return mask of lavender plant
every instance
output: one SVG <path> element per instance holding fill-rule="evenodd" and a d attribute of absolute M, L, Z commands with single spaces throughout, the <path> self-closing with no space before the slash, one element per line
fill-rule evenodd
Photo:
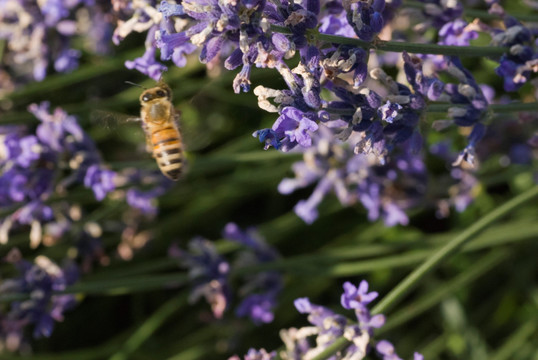
<path fill-rule="evenodd" d="M 200 238 L 192 239 L 189 244 L 189 251 L 184 251 L 175 246 L 170 249 L 170 256 L 179 260 L 183 267 L 187 267 L 192 281 L 195 285 L 191 295 L 191 301 L 195 301 L 202 295 L 211 306 L 214 318 L 221 318 L 224 312 L 229 308 L 232 297 L 230 273 L 231 269 L 238 270 L 242 268 L 275 261 L 279 258 L 277 251 L 266 244 L 252 228 L 244 232 L 234 223 L 228 223 L 223 230 L 223 237 L 238 243 L 247 248 L 244 252 L 240 254 L 234 264 L 231 264 L 218 254 L 213 244 L 208 240 Z M 240 317 L 248 316 L 256 324 L 268 323 L 272 322 L 274 317 L 273 310 L 276 307 L 278 296 L 282 289 L 282 275 L 276 271 L 268 271 L 245 276 L 244 283 L 237 291 L 241 301 L 236 308 L 236 314 Z"/>
<path fill-rule="evenodd" d="M 22 350 L 27 353 L 30 349 L 30 345 L 24 334 L 24 329 L 29 326 L 33 327 L 33 338 L 49 337 L 53 330 L 55 321 L 62 321 L 65 311 L 73 307 L 76 303 L 75 296 L 71 294 L 60 295 L 55 293 L 62 291 L 75 282 L 79 276 L 77 266 L 71 262 L 61 268 L 45 256 L 40 256 L 35 259 L 35 264 L 25 261 L 18 250 L 13 249 L 5 259 L 18 270 L 18 276 L 2 282 L 0 289 L 2 294 L 9 294 L 28 295 L 28 299 L 12 301 L 9 311 L 2 312 L 0 325 L 0 346 L 10 351 Z"/>
<path fill-rule="evenodd" d="M 35 1 L 25 2 L 16 0 L 2 1 L 2 10 L 0 14 L 0 38 L 4 41 L 6 49 L 0 63 L 0 71 L 3 75 L 2 84 L 14 86 L 14 82 L 26 83 L 32 80 L 42 81 L 53 67 L 58 73 L 68 73 L 77 68 L 83 51 L 73 46 L 74 38 L 84 35 L 87 50 L 105 55 L 110 49 L 109 43 L 112 32 L 111 5 L 105 1 L 39 2 Z"/>
<path fill-rule="evenodd" d="M 305 161 L 294 166 L 295 180 L 284 179 L 278 190 L 286 195 L 298 188 L 318 183 L 309 200 L 301 200 L 295 207 L 296 213 L 309 224 L 317 218 L 316 208 L 328 192 L 334 192 L 344 207 L 360 201 L 368 211 L 370 221 L 382 217 L 389 226 L 409 222 L 404 211 L 425 203 L 429 177 L 423 164 L 424 150 L 436 144 L 427 144 L 423 138 L 431 131 L 445 131 L 449 127 L 467 128 L 468 142 L 451 166 L 476 169 L 475 148 L 486 132 L 492 116 L 490 89 L 478 84 L 471 71 L 464 67 L 459 57 L 460 47 L 468 46 L 480 33 L 490 37 L 493 52 L 499 55 L 496 73 L 503 77 L 505 91 L 514 91 L 532 78 L 537 57 L 532 32 L 514 18 L 505 13 L 497 2 L 489 2 L 490 11 L 504 20 L 504 28 L 484 23 L 477 19 L 469 25 L 463 18 L 463 6 L 458 2 L 451 3 L 427 2 L 416 25 L 420 38 L 410 36 L 409 40 L 423 40 L 428 25 L 438 29 L 439 45 L 409 46 L 409 51 L 425 54 L 422 59 L 403 51 L 399 68 L 406 81 L 398 81 L 370 61 L 369 46 L 391 49 L 397 45 L 383 40 L 391 39 L 391 30 L 399 26 L 395 12 L 402 4 L 396 1 L 321 2 L 317 1 L 292 2 L 283 1 L 227 2 L 183 2 L 176 4 L 165 1 L 153 7 L 149 4 L 134 4 L 128 13 L 129 20 L 118 23 L 115 40 L 119 41 L 133 31 L 148 31 L 145 56 L 125 65 L 158 80 L 166 68 L 155 60 L 156 49 L 161 49 L 161 60 L 174 59 L 175 66 L 185 66 L 185 55 L 200 47 L 199 61 L 214 65 L 222 58 L 226 69 L 242 68 L 233 81 L 234 92 L 249 91 L 251 86 L 250 74 L 253 67 L 275 69 L 288 87 L 278 90 L 259 85 L 254 90 L 260 108 L 278 115 L 272 127 L 253 132 L 267 148 L 271 147 L 284 152 L 304 152 Z M 436 104 L 443 105 L 448 119 L 435 121 L 431 130 L 424 125 Z M 469 55 L 481 57 L 483 48 L 469 48 Z M 412 180 L 400 185 L 399 171 L 408 175 Z M 458 212 L 466 209 L 459 201 Z"/>
<path fill-rule="evenodd" d="M 376 353 L 379 359 L 387 360 L 392 359 L 401 359 L 397 354 L 392 344 L 386 340 L 378 340 L 374 352 L 372 347 L 374 329 L 382 327 L 385 321 L 384 315 L 371 315 L 368 304 L 378 297 L 378 292 L 368 292 L 368 283 L 363 279 L 357 287 L 349 282 L 344 283 L 344 292 L 341 296 L 341 305 L 343 309 L 354 310 L 357 319 L 353 321 L 340 314 L 334 312 L 329 308 L 311 303 L 308 298 L 297 298 L 294 303 L 297 310 L 303 314 L 308 314 L 308 320 L 311 326 L 285 329 L 279 333 L 286 348 L 278 352 L 279 358 L 284 359 L 313 359 L 322 353 L 341 336 L 350 341 L 350 345 L 335 354 L 331 359 L 363 359 Z M 259 350 L 251 349 L 244 357 L 245 360 L 256 359 L 272 360 L 277 358 L 277 351 L 269 353 L 264 349 Z M 423 360 L 424 358 L 420 353 L 414 352 L 413 360 Z M 228 360 L 239 360 L 239 356 L 233 356 Z"/>

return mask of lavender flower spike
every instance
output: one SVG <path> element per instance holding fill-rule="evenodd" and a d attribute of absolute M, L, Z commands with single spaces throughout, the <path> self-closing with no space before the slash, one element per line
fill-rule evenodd
<path fill-rule="evenodd" d="M 33 338 L 48 337 L 52 334 L 55 323 L 63 320 L 63 313 L 76 304 L 74 295 L 57 295 L 53 293 L 65 290 L 67 286 L 73 284 L 78 278 L 78 270 L 72 263 L 61 268 L 45 256 L 38 256 L 33 264 L 22 259 L 22 254 L 15 248 L 6 256 L 6 260 L 14 265 L 20 273 L 18 277 L 11 279 L 5 279 L 0 285 L 0 293 L 16 293 L 29 295 L 28 300 L 14 301 L 6 315 L 6 319 L 0 322 L 0 342 L 8 345 L 9 350 L 16 351 L 23 341 L 24 327 L 33 326 Z M 8 340 L 5 336 L 10 336 Z"/>

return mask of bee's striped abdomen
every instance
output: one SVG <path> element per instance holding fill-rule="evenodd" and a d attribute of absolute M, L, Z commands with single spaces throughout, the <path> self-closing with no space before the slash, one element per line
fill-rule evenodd
<path fill-rule="evenodd" d="M 183 162 L 183 154 L 181 137 L 178 129 L 174 126 L 166 126 L 152 129 L 151 138 L 151 142 L 153 146 L 153 153 L 161 170 L 164 175 L 173 180 L 178 180 L 182 172 Z"/>

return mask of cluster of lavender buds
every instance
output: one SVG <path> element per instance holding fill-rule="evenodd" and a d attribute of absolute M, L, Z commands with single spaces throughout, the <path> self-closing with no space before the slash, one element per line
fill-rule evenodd
<path fill-rule="evenodd" d="M 343 337 L 349 341 L 349 345 L 333 355 L 330 359 L 349 360 L 359 360 L 374 355 L 383 360 L 402 360 L 397 354 L 393 345 L 387 340 L 374 341 L 374 330 L 383 326 L 386 318 L 381 314 L 371 315 L 368 304 L 378 297 L 378 292 L 368 292 L 368 284 L 364 279 L 357 287 L 349 282 L 343 283 L 344 291 L 341 297 L 341 304 L 344 310 L 353 310 L 356 317 L 354 321 L 323 306 L 311 303 L 308 298 L 300 298 L 295 300 L 295 307 L 301 314 L 308 314 L 307 319 L 311 325 L 299 328 L 282 329 L 280 333 L 285 349 L 278 352 L 279 358 L 288 360 L 311 359 L 319 355 L 339 338 Z M 244 360 L 269 360 L 278 358 L 276 350 L 269 353 L 265 350 L 250 349 L 248 353 L 244 356 Z M 412 360 L 423 360 L 423 356 L 415 351 Z M 228 360 L 240 360 L 239 356 L 233 356 Z M 373 351 L 372 343 L 375 343 L 375 351 Z"/>
<path fill-rule="evenodd" d="M 133 230 L 139 217 L 155 216 L 157 211 L 156 199 L 170 188 L 172 182 L 165 178 L 161 173 L 127 169 L 117 172 L 110 170 L 101 157 L 95 144 L 79 125 L 76 118 L 59 108 L 52 111 L 48 102 L 29 105 L 29 110 L 40 122 L 33 132 L 27 126 L 7 125 L 0 127 L 0 210 L 3 214 L 0 220 L 0 244 L 7 244 L 10 232 L 16 229 L 29 229 L 31 247 L 36 248 L 42 243 L 50 247 L 71 231 L 74 224 L 86 223 L 80 226 L 81 235 L 76 245 L 83 263 L 89 263 L 83 268 L 88 268 L 90 263 L 100 251 L 100 247 L 94 242 L 101 236 L 102 230 L 100 225 L 92 221 L 85 221 L 81 205 L 70 202 L 69 196 L 71 189 L 81 186 L 91 190 L 96 201 L 104 201 L 108 194 L 114 192 L 113 198 L 118 201 L 124 199 L 134 213 L 129 218 L 135 222 L 126 228 Z M 124 234 L 127 240 L 129 234 Z"/>
<path fill-rule="evenodd" d="M 51 0 L 35 1 L 6 0 L 2 2 L 0 16 L 0 38 L 7 41 L 6 52 L 0 60 L 0 73 L 11 74 L 0 83 L 8 82 L 10 78 L 21 77 L 40 81 L 44 79 L 52 66 L 56 72 L 64 73 L 69 72 L 78 67 L 81 51 L 73 47 L 73 37 L 78 36 L 83 36 L 87 46 L 91 51 L 102 54 L 108 52 L 110 40 L 112 33 L 112 17 L 110 13 L 111 4 L 101 0 L 60 2 Z"/>
<path fill-rule="evenodd" d="M 27 327 L 33 328 L 33 338 L 49 337 L 53 330 L 55 322 L 62 321 L 64 312 L 76 304 L 75 296 L 69 294 L 57 295 L 53 293 L 64 291 L 68 285 L 73 284 L 78 278 L 78 268 L 70 262 L 61 268 L 48 258 L 44 256 L 37 257 L 33 264 L 25 260 L 17 249 L 13 249 L 2 261 L 10 263 L 17 269 L 18 276 L 8 279 L 2 279 L 0 286 L 0 293 L 5 296 L 11 294 L 16 294 L 25 298 L 21 300 L 15 300 L 8 306 L 0 308 L 0 350 L 5 349 L 9 351 L 23 350 L 29 346 L 26 342 L 25 335 Z"/>
<path fill-rule="evenodd" d="M 0 130 L 1 135 L 0 178 L 0 209 L 14 209 L 2 221 L 0 228 L 0 243 L 6 244 L 10 229 L 20 226 L 31 226 L 30 237 L 32 247 L 37 247 L 43 238 L 43 224 L 51 224 L 51 233 L 68 228 L 60 225 L 74 217 L 78 217 L 73 209 L 67 208 L 60 201 L 56 207 L 51 200 L 55 197 L 60 200 L 70 187 L 80 184 L 93 191 L 96 200 L 100 201 L 115 188 L 114 179 L 116 173 L 106 168 L 94 143 L 78 124 L 76 118 L 57 107 L 52 113 L 47 102 L 29 105 L 29 109 L 40 122 L 33 134 L 26 127 L 12 126 L 3 126 Z M 45 234 L 48 234 L 49 228 L 45 228 Z"/>
<path fill-rule="evenodd" d="M 221 318 L 226 310 L 229 309 L 232 299 L 232 292 L 230 281 L 233 272 L 249 266 L 275 261 L 280 255 L 271 247 L 264 242 L 254 229 L 243 231 L 234 223 L 228 223 L 223 230 L 223 237 L 244 246 L 245 250 L 241 251 L 232 264 L 219 254 L 211 241 L 201 238 L 195 238 L 190 241 L 188 251 L 180 249 L 177 245 L 173 245 L 169 251 L 170 256 L 178 259 L 182 267 L 188 268 L 193 287 L 190 299 L 192 303 L 203 296 L 210 305 L 215 318 Z M 277 271 L 263 271 L 242 276 L 243 283 L 236 292 L 241 301 L 235 308 L 236 316 L 241 317 L 249 317 L 254 324 L 271 323 L 274 318 L 273 310 L 277 304 L 278 296 L 282 289 L 282 275 Z"/>
<path fill-rule="evenodd" d="M 100 242 L 104 229 L 97 219 L 88 218 L 83 206 L 70 196 L 75 192 L 82 193 L 91 202 L 115 201 L 127 208 L 124 213 L 126 220 L 110 231 L 121 232 L 121 241 L 117 248 L 118 254 L 122 259 L 128 259 L 151 238 L 151 234 L 139 231 L 140 219 L 155 216 L 157 209 L 156 198 L 170 188 L 172 182 L 157 171 L 150 172 L 125 168 L 120 173 L 108 169 L 100 155 L 95 143 L 78 124 L 77 119 L 59 108 L 51 110 L 49 102 L 29 105 L 29 110 L 40 122 L 33 130 L 30 126 L 14 125 L 2 125 L 0 131 L 0 244 L 7 244 L 14 232 L 29 232 L 30 248 L 36 248 L 41 245 L 52 246 L 62 241 L 68 245 L 67 255 L 69 266 L 61 269 L 45 256 L 38 256 L 33 265 L 23 260 L 17 251 L 12 251 L 5 260 L 14 265 L 20 273 L 20 278 L 2 279 L 0 290 L 1 295 L 17 294 L 28 295 L 29 300 L 11 302 L 11 310 L 0 309 L 0 349 L 24 351 L 29 348 L 24 337 L 23 328 L 33 324 L 35 337 L 50 335 L 55 321 L 61 321 L 63 312 L 75 300 L 69 295 L 52 295 L 77 281 L 78 272 L 88 273 L 96 262 L 104 266 L 110 261 Z"/>
<path fill-rule="evenodd" d="M 186 56 L 199 48 L 200 61 L 214 67 L 222 60 L 225 68 L 231 70 L 242 67 L 232 83 L 235 93 L 251 89 L 250 73 L 253 67 L 271 68 L 278 72 L 286 84 L 286 89 L 273 89 L 260 85 L 253 88 L 260 108 L 275 114 L 276 120 L 271 127 L 255 131 L 253 135 L 268 147 L 285 152 L 303 152 L 304 160 L 293 165 L 294 178 L 284 179 L 279 186 L 279 191 L 286 194 L 300 188 L 316 184 L 311 197 L 296 204 L 295 211 L 308 224 L 318 218 L 317 207 L 327 193 L 334 192 L 342 205 L 348 206 L 360 202 L 366 209 L 370 220 L 383 219 L 386 225 L 408 224 L 405 210 L 421 204 L 441 207 L 441 202 L 426 198 L 427 187 L 436 181 L 428 176 L 424 163 L 425 152 L 433 146 L 425 141 L 428 131 L 449 133 L 451 128 L 459 128 L 467 137 L 467 145 L 458 147 L 459 155 L 446 165 L 463 170 L 451 172 L 462 188 L 469 188 L 476 179 L 470 171 L 477 168 L 476 148 L 485 134 L 492 115 L 490 105 L 494 100 L 491 88 L 478 84 L 473 75 L 456 55 L 423 55 L 417 56 L 403 52 L 399 61 L 390 60 L 354 44 L 353 40 L 375 43 L 378 39 L 389 40 L 398 25 L 396 12 L 402 5 L 401 1 L 372 0 L 368 1 L 247 1 L 185 0 L 177 3 L 165 1 L 154 5 L 149 2 L 125 2 L 116 10 L 126 19 L 119 22 L 113 39 L 118 42 L 133 31 L 147 32 L 146 51 L 142 57 L 126 63 L 128 68 L 134 68 L 155 79 L 160 78 L 166 67 L 154 58 L 159 48 L 162 60 L 172 59 L 176 66 L 185 66 Z M 424 6 L 405 21 L 414 22 L 415 32 L 407 39 L 427 43 L 426 29 L 436 28 L 438 45 L 467 46 L 481 34 L 490 36 L 492 46 L 505 47 L 506 51 L 498 60 L 496 73 L 503 78 L 505 91 L 515 91 L 527 82 L 536 83 L 531 77 L 538 71 L 535 34 L 516 19 L 506 14 L 496 0 L 488 2 L 489 11 L 503 20 L 504 26 L 487 24 L 478 19 L 468 24 L 463 17 L 463 7 L 460 2 L 422 1 Z M 464 191 L 465 201 L 451 197 L 437 213 L 447 215 L 446 205 L 451 204 L 460 212 L 472 201 L 472 191 Z M 432 122 L 429 130 L 424 124 L 435 104 L 443 104 L 446 117 Z M 399 68 L 398 77 L 390 76 L 382 69 L 382 65 Z"/>

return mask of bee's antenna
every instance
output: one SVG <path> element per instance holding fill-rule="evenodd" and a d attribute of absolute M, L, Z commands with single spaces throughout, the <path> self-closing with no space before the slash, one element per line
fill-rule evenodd
<path fill-rule="evenodd" d="M 164 83 L 163 76 L 166 71 L 167 73 L 167 70 L 165 70 L 162 72 L 161 73 L 159 77 L 158 83 L 160 84 Z"/>
<path fill-rule="evenodd" d="M 139 87 L 145 90 L 147 90 L 147 88 L 138 84 L 128 81 L 125 81 L 125 83 Z"/>

